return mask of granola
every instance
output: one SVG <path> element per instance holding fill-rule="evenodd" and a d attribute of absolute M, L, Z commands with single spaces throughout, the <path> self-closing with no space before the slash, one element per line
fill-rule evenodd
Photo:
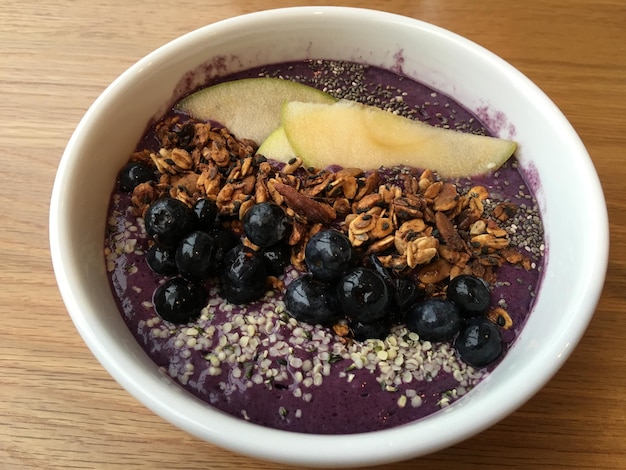
<path fill-rule="evenodd" d="M 156 129 L 161 148 L 153 152 L 141 151 L 132 155 L 131 159 L 152 165 L 160 174 L 159 181 L 142 183 L 135 188 L 132 199 L 137 215 L 143 215 L 153 201 L 167 195 L 179 199 L 190 206 L 201 197 L 214 200 L 226 226 L 242 236 L 241 222 L 247 210 L 256 203 L 271 201 L 282 207 L 293 223 L 288 243 L 291 247 L 291 262 L 297 269 L 304 270 L 304 249 L 309 238 L 324 227 L 330 226 L 345 233 L 361 257 L 376 255 L 382 265 L 399 273 L 413 275 L 418 285 L 431 296 L 443 295 L 448 281 L 461 274 L 472 274 L 492 283 L 496 281 L 496 268 L 507 262 L 529 269 L 532 263 L 528 256 L 511 247 L 509 233 L 499 225 L 514 215 L 517 206 L 504 202 L 487 211 L 484 206 L 489 200 L 489 191 L 483 185 L 465 189 L 453 182 L 439 180 L 432 171 L 409 168 L 390 169 L 395 178 L 381 178 L 381 170 L 367 171 L 358 168 L 328 169 L 305 168 L 298 157 L 284 164 L 272 163 L 256 153 L 257 144 L 245 139 L 238 139 L 227 130 L 190 119 L 184 122 L 176 115 L 163 120 Z M 248 240 L 243 241 L 248 247 L 257 248 Z"/>

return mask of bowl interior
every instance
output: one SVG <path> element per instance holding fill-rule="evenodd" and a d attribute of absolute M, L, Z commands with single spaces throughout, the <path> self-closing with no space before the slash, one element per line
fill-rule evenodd
<path fill-rule="evenodd" d="M 578 136 L 556 106 L 531 82 L 505 62 L 475 44 L 449 32 L 419 21 L 376 11 L 326 7 L 302 7 L 257 13 L 217 23 L 186 35 L 152 53 L 123 74 L 95 102 L 77 128 L 62 158 L 53 193 L 50 216 L 52 257 L 60 289 L 74 323 L 97 358 L 126 389 L 156 413 L 193 434 L 239 452 L 272 460 L 309 465 L 348 466 L 388 462 L 428 453 L 457 442 L 493 424 L 533 395 L 559 368 L 578 341 L 592 315 L 603 284 L 608 246 L 606 211 L 600 185 L 588 155 Z M 348 436 L 315 436 L 315 445 L 301 435 L 261 428 L 230 417 L 207 406 L 163 376 L 135 341 L 119 314 L 108 285 L 102 251 L 108 201 L 118 172 L 152 118 L 166 110 L 177 98 L 213 76 L 261 65 L 308 58 L 352 60 L 395 70 L 442 91 L 488 121 L 499 135 L 519 141 L 518 157 L 537 194 L 546 231 L 548 258 L 543 282 L 535 307 L 518 341 L 492 375 L 467 396 L 444 411 L 412 424 L 381 432 Z"/>

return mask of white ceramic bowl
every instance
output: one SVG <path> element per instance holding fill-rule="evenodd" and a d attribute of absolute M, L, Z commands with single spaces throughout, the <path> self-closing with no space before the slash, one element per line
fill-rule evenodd
<path fill-rule="evenodd" d="M 551 378 L 573 350 L 590 321 L 603 286 L 608 254 L 608 223 L 602 191 L 591 160 L 577 134 L 555 105 L 532 82 L 511 66 L 483 48 L 455 34 L 417 20 L 376 11 L 330 7 L 302 7 L 254 13 L 213 24 L 183 36 L 153 52 L 126 71 L 96 100 L 76 129 L 61 160 L 51 200 L 50 229 L 52 259 L 60 290 L 76 327 L 98 360 L 123 387 L 158 415 L 198 437 L 234 451 L 264 459 L 295 464 L 334 467 L 359 466 L 401 460 L 429 453 L 459 442 L 487 428 L 523 404 Z M 325 436 L 296 434 L 263 428 L 220 413 L 167 380 L 136 342 L 118 312 L 108 284 L 102 250 L 107 206 L 117 173 L 130 154 L 150 119 L 167 109 L 179 95 L 212 74 L 222 74 L 259 65 L 308 58 L 346 59 L 388 68 L 401 66 L 403 73 L 448 94 L 474 112 L 497 123 L 497 133 L 519 141 L 518 158 L 536 186 L 547 239 L 548 254 L 545 275 L 536 304 L 519 339 L 490 377 L 464 398 L 442 411 L 415 423 L 383 431 L 355 435 Z"/>

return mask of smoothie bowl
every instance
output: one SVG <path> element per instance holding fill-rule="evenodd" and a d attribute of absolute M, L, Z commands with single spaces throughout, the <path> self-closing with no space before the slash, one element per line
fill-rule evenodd
<path fill-rule="evenodd" d="M 99 97 L 78 126 L 62 158 L 53 192 L 50 217 L 52 258 L 60 289 L 72 319 L 92 352 L 117 381 L 156 414 L 202 439 L 250 456 L 295 464 L 334 467 L 361 466 L 408 459 L 450 446 L 489 427 L 525 402 L 555 374 L 581 337 L 593 313 L 602 288 L 607 263 L 608 227 L 603 195 L 593 165 L 578 136 L 553 103 L 523 75 L 488 51 L 454 34 L 419 21 L 376 11 L 329 7 L 303 7 L 255 13 L 209 25 L 165 45 L 130 68 Z"/>

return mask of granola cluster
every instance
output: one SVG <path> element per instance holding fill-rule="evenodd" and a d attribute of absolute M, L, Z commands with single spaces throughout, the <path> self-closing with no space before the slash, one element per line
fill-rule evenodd
<path fill-rule="evenodd" d="M 130 159 L 155 167 L 160 176 L 158 182 L 146 182 L 137 186 L 131 196 L 138 215 L 143 215 L 153 200 L 168 195 L 191 205 L 199 198 L 209 198 L 215 201 L 224 221 L 235 233 L 243 234 L 241 220 L 248 209 L 257 203 L 271 201 L 281 206 L 292 221 L 292 230 L 288 242 L 292 249 L 291 261 L 296 268 L 304 269 L 304 249 L 309 238 L 323 228 L 332 227 L 345 233 L 361 256 L 376 255 L 385 267 L 414 276 L 419 286 L 431 296 L 442 295 L 449 279 L 462 274 L 472 274 L 492 283 L 496 281 L 496 268 L 506 262 L 531 269 L 530 259 L 511 246 L 508 232 L 499 225 L 514 215 L 517 206 L 504 202 L 496 204 L 490 200 L 488 191 L 483 185 L 462 189 L 452 182 L 439 180 L 431 170 L 420 171 L 412 168 L 383 169 L 367 172 L 357 168 L 329 169 L 304 168 L 300 159 L 296 157 L 285 165 L 268 162 L 262 155 L 256 155 L 257 144 L 249 140 L 236 138 L 226 129 L 193 120 L 182 122 L 178 115 L 163 120 L 157 127 L 159 150 L 135 152 Z"/>

